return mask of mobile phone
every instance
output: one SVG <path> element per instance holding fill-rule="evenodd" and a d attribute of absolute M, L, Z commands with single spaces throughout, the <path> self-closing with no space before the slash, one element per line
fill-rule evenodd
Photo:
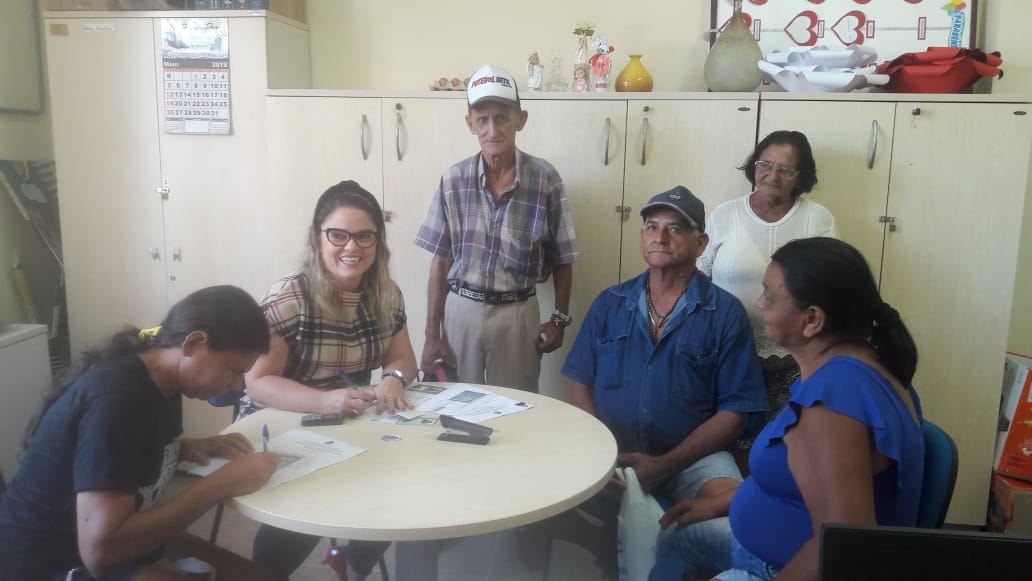
<path fill-rule="evenodd" d="M 301 417 L 301 426 L 315 426 L 338 425 L 342 424 L 344 420 L 343 415 L 339 414 L 321 414 L 314 413 L 310 414 L 306 414 Z"/>

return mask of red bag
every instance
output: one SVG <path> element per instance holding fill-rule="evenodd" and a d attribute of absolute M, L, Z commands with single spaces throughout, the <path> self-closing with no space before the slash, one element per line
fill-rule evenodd
<path fill-rule="evenodd" d="M 964 91 L 981 78 L 991 76 L 1002 77 L 1003 73 L 998 67 L 1003 62 L 999 52 L 986 53 L 979 49 L 971 49 L 948 47 L 931 47 L 927 50 L 919 53 L 905 53 L 891 61 L 887 61 L 877 66 L 876 72 L 890 75 L 890 80 L 885 88 L 898 92 L 921 93 L 956 93 Z"/>

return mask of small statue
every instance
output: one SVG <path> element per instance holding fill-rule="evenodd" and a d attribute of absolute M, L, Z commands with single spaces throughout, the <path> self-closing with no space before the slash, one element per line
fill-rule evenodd
<path fill-rule="evenodd" d="M 606 39 L 597 39 L 595 54 L 589 59 L 595 79 L 594 87 L 596 92 L 605 92 L 608 87 L 608 76 L 612 68 L 612 60 L 608 55 L 615 50 Z"/>
<path fill-rule="evenodd" d="M 527 67 L 528 78 L 527 85 L 528 91 L 540 91 L 543 66 L 541 64 L 539 56 L 537 52 L 534 52 L 529 55 Z"/>
<path fill-rule="evenodd" d="M 574 78 L 572 86 L 572 92 L 586 92 L 588 88 L 589 65 L 585 63 L 574 65 Z"/>
<path fill-rule="evenodd" d="M 567 84 L 562 74 L 561 65 L 561 56 L 557 53 L 553 53 L 551 60 L 551 64 L 550 77 L 545 90 L 552 92 L 564 92 L 567 88 Z"/>

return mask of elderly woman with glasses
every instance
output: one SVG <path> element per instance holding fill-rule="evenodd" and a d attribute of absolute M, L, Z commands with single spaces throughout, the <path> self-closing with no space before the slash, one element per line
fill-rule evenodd
<path fill-rule="evenodd" d="M 416 375 L 416 360 L 407 330 L 403 294 L 389 275 L 389 251 L 385 242 L 385 217 L 375 197 L 352 180 L 332 186 L 319 197 L 307 235 L 306 255 L 300 269 L 276 282 L 260 303 L 271 328 L 270 352 L 258 360 L 246 377 L 246 391 L 242 414 L 265 406 L 306 413 L 338 414 L 354 418 L 375 404 L 377 412 L 393 412 L 412 408 L 403 391 Z M 320 539 L 263 526 L 255 540 L 254 559 L 272 563 L 284 578 L 298 566 Z M 351 563 L 359 568 L 358 544 L 351 542 Z M 381 380 L 370 386 L 372 371 L 381 369 Z M 371 551 L 376 558 L 387 545 L 381 544 L 379 551 Z"/>
<path fill-rule="evenodd" d="M 711 277 L 714 283 L 730 292 L 746 306 L 752 324 L 758 354 L 760 358 L 771 411 L 769 417 L 776 412 L 788 397 L 788 388 L 800 374 L 798 366 L 786 350 L 764 336 L 762 319 L 754 301 L 762 290 L 762 277 L 773 253 L 791 240 L 812 237 L 837 237 L 833 216 L 825 207 L 803 196 L 817 184 L 816 165 L 809 142 L 803 132 L 780 130 L 769 134 L 759 143 L 740 169 L 753 187 L 753 192 L 717 206 L 707 217 L 707 231 L 710 237 L 709 245 L 697 262 L 698 269 Z M 752 441 L 747 439 L 738 443 L 738 448 L 747 449 Z"/>

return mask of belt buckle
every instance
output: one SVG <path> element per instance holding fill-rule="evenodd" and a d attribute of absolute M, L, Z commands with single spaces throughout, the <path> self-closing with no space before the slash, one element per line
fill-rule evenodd
<path fill-rule="evenodd" d="M 516 301 L 516 294 L 511 292 L 508 292 L 499 294 L 499 301 L 504 304 L 507 303 L 511 303 Z"/>

